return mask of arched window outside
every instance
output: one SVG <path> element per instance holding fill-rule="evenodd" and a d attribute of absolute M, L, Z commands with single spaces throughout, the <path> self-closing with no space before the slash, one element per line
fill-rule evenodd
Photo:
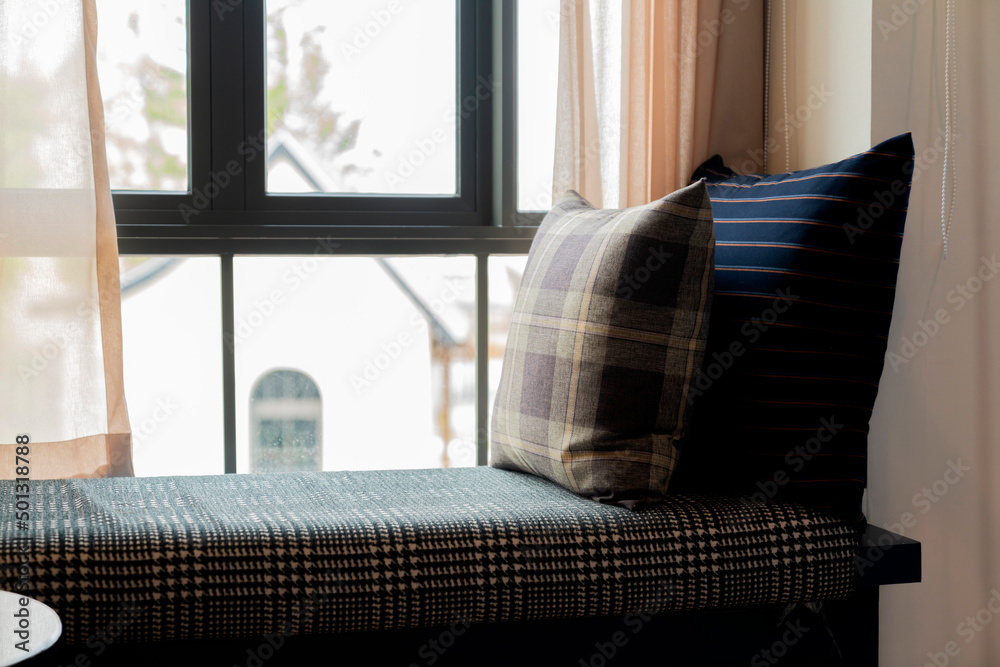
<path fill-rule="evenodd" d="M 303 373 L 292 370 L 276 370 L 268 373 L 259 379 L 252 392 L 250 409 L 251 419 L 251 445 L 250 472 L 270 472 L 322 470 L 322 402 L 318 387 L 312 379 Z"/>

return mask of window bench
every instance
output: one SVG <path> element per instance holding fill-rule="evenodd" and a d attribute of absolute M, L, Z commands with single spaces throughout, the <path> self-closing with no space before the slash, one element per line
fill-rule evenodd
<path fill-rule="evenodd" d="M 15 530 L 12 502 L 0 508 L 2 588 L 13 591 L 21 556 L 8 546 L 27 536 L 31 564 L 25 592 L 59 613 L 65 629 L 53 664 L 79 664 L 81 654 L 98 664 L 135 664 L 128 651 L 141 651 L 143 665 L 179 663 L 233 665 L 301 664 L 307 651 L 330 651 L 336 662 L 355 651 L 369 664 L 534 664 L 601 665 L 615 655 L 615 664 L 642 664 L 642 649 L 660 651 L 657 664 L 673 655 L 719 655 L 740 636 L 743 665 L 776 641 L 798 651 L 813 642 L 821 655 L 854 653 L 865 657 L 846 664 L 873 664 L 871 641 L 877 634 L 877 584 L 919 580 L 919 544 L 870 527 L 865 535 L 819 510 L 782 502 L 751 506 L 722 496 L 672 495 L 659 505 L 637 512 L 580 498 L 544 480 L 512 472 L 483 467 L 459 469 L 31 481 L 31 530 Z M 13 498 L 13 482 L 2 481 L 0 496 Z M 199 660 L 192 652 L 217 656 L 216 661 Z"/>

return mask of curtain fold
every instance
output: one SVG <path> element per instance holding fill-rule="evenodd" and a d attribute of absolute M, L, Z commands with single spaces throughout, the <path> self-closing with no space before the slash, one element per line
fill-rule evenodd
<path fill-rule="evenodd" d="M 21 477 L 24 464 L 16 459 L 19 439 L 28 438 L 28 477 L 33 479 L 132 475 L 131 440 L 123 383 L 120 294 L 117 240 L 105 152 L 103 106 L 96 68 L 97 12 L 94 0 L 58 4 L 52 12 L 41 13 L 34 2 L 0 2 L 0 314 L 0 478 Z"/>
<path fill-rule="evenodd" d="M 634 0 L 626 3 L 609 0 L 576 0 L 565 3 L 561 13 L 555 162 L 553 172 L 553 191 L 556 196 L 572 188 L 596 205 L 610 207 L 632 206 L 647 203 L 686 185 L 697 165 L 715 153 L 738 158 L 763 144 L 763 4 L 739 0 Z"/>

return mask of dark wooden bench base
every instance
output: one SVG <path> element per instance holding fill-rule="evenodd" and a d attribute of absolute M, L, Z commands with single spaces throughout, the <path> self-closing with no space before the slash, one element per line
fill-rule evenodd
<path fill-rule="evenodd" d="M 689 666 L 848 665 L 855 667 L 877 666 L 878 644 L 878 587 L 864 587 L 849 600 L 829 601 L 814 609 L 801 605 L 793 607 L 764 607 L 747 610 L 645 617 L 637 615 L 620 618 L 584 619 L 508 624 L 461 625 L 377 633 L 179 642 L 156 644 L 119 644 L 96 641 L 89 646 L 58 645 L 31 665 L 173 667 L 186 664 L 252 667 L 274 667 L 280 665 L 398 665 L 402 667 L 465 667 L 474 665 L 603 667 L 610 666 Z"/>

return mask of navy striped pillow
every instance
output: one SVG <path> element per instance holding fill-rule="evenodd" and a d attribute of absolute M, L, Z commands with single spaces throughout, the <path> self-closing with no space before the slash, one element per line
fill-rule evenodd
<path fill-rule="evenodd" d="M 778 497 L 823 506 L 862 522 L 861 499 L 866 482 L 867 436 L 887 344 L 904 223 L 913 169 L 913 143 L 907 133 L 843 161 L 814 169 L 770 176 L 737 176 L 715 157 L 700 167 L 693 178 L 707 180 L 715 220 L 716 264 L 714 301 L 704 365 L 695 380 L 695 415 L 690 439 L 683 451 L 672 489 L 710 489 L 746 494 L 759 503 Z"/>

